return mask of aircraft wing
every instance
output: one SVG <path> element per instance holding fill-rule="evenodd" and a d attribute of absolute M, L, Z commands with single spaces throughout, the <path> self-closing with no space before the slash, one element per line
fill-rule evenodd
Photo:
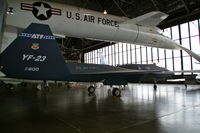
<path fill-rule="evenodd" d="M 126 70 L 122 70 L 118 71 L 120 70 L 115 71 L 117 70 L 105 71 L 90 72 L 86 72 L 80 73 L 78 74 L 91 74 L 89 75 L 93 74 L 91 75 L 98 74 L 106 75 L 109 74 L 127 74 L 125 75 L 129 74 L 127 75 L 136 74 L 162 74 L 160 73 L 165 74 L 174 73 L 170 71 L 153 70 L 136 70 L 124 69 Z"/>
<path fill-rule="evenodd" d="M 135 70 L 125 69 L 123 70 L 111 70 L 91 72 L 84 72 L 80 73 L 72 74 L 76 80 L 79 79 L 80 81 L 84 80 L 91 82 L 91 81 L 102 82 L 103 80 L 103 84 L 106 85 L 127 85 L 125 84 L 136 82 L 148 80 L 153 80 L 160 81 L 165 79 L 170 76 L 174 75 L 174 73 L 170 71 L 151 70 Z M 81 78 L 82 76 L 82 80 Z"/>
<path fill-rule="evenodd" d="M 158 11 L 154 11 L 143 15 L 130 20 L 126 21 L 120 24 L 135 24 L 145 26 L 151 27 L 155 27 L 162 21 L 168 17 L 168 15 L 162 12 Z"/>
<path fill-rule="evenodd" d="M 22 82 L 27 83 L 34 83 L 41 84 L 45 82 L 42 80 L 37 80 L 23 79 L 8 78 L 6 77 L 0 77 L 0 81 L 2 81 L 6 83 L 10 83 L 15 84 L 24 83 Z M 54 83 L 56 82 L 52 80 L 48 80 L 48 83 Z M 56 81 L 57 83 L 60 82 L 64 82 L 62 81 Z"/>
<path fill-rule="evenodd" d="M 172 71 L 176 73 L 181 73 L 185 72 L 186 73 L 187 72 L 200 73 L 200 70 L 184 70 L 180 71 Z"/>
<path fill-rule="evenodd" d="M 25 82 L 28 83 L 42 83 L 45 81 L 39 80 L 34 80 L 20 79 L 10 78 L 4 77 L 0 77 L 0 81 L 2 81 L 6 83 L 18 84 L 21 83 Z"/>

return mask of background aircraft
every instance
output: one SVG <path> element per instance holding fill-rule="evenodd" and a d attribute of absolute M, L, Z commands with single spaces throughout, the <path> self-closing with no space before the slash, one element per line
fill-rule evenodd
<path fill-rule="evenodd" d="M 6 75 L 5 78 L 10 78 L 32 80 L 42 80 L 45 84 L 47 80 L 60 81 L 86 82 L 102 82 L 106 85 L 111 85 L 109 86 L 118 85 L 126 85 L 130 82 L 140 81 L 142 78 L 152 76 L 155 80 L 173 75 L 173 72 L 171 72 L 166 69 L 158 69 L 158 66 L 156 69 L 146 68 L 136 69 L 132 68 L 130 69 L 123 67 L 116 67 L 107 65 L 99 64 L 101 65 L 93 64 L 75 63 L 69 62 L 65 62 L 64 58 L 59 50 L 58 45 L 48 25 L 40 24 L 33 23 L 26 29 L 22 33 L 18 34 L 18 36 L 0 55 L 0 70 Z M 113 88 L 113 95 L 120 96 L 120 90 L 117 88 Z M 95 90 L 95 86 L 91 86 L 87 89 L 92 94 Z"/>

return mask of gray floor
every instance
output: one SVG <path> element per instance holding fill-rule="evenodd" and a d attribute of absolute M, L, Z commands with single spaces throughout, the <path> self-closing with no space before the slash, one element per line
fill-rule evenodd
<path fill-rule="evenodd" d="M 133 132 L 138 133 L 200 133 L 200 86 L 194 85 L 188 86 L 188 90 L 186 92 L 184 85 L 159 85 L 156 94 L 152 88 L 153 84 L 132 84 L 125 90 L 124 90 L 121 98 L 117 98 L 110 96 L 110 91 L 108 87 L 99 87 L 96 91 L 96 95 L 88 95 L 86 87 L 74 87 L 70 89 L 62 87 L 53 87 L 47 95 L 46 95 L 31 88 L 17 88 L 14 92 L 6 91 L 2 88 L 0 90 L 0 133 L 129 133 Z"/>

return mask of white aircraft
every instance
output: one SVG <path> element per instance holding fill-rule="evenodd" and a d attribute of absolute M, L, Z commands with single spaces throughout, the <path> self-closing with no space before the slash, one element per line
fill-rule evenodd
<path fill-rule="evenodd" d="M 9 32 L 19 31 L 19 29 L 24 29 L 32 23 L 37 23 L 48 24 L 52 30 L 55 35 L 59 35 L 73 37 L 107 41 L 116 42 L 132 43 L 146 46 L 162 48 L 171 49 L 179 49 L 178 44 L 170 39 L 161 34 L 160 29 L 156 26 L 169 15 L 158 11 L 151 12 L 133 19 L 129 19 L 124 17 L 120 17 L 106 14 L 106 15 L 100 12 L 93 11 L 76 7 L 74 7 L 62 4 L 49 2 L 47 1 L 40 2 L 33 0 L 7 0 L 8 4 L 8 12 L 6 20 L 6 26 Z"/>
<path fill-rule="evenodd" d="M 17 33 L 23 29 L 27 28 L 32 22 L 37 23 L 48 24 L 52 30 L 55 35 L 60 36 L 64 36 L 80 38 L 84 38 L 96 40 L 100 40 L 114 42 L 120 42 L 129 43 L 147 46 L 160 48 L 171 49 L 181 49 L 185 51 L 190 55 L 200 62 L 200 57 L 192 51 L 185 48 L 181 46 L 167 37 L 161 34 L 161 30 L 156 26 L 163 20 L 168 17 L 168 15 L 159 11 L 154 11 L 132 19 L 105 14 L 103 13 L 62 4 L 45 1 L 40 2 L 35 0 L 7 0 L 8 3 L 8 11 L 6 19 L 6 32 L 4 35 L 6 40 L 2 41 L 8 43 L 2 45 L 7 45 L 11 43 L 15 38 L 10 39 L 10 33 Z M 2 1 L 6 2 L 6 0 Z M 38 38 L 41 36 L 37 36 Z"/>

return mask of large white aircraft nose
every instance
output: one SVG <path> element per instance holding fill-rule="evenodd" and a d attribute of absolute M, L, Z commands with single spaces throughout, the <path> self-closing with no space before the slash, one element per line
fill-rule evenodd
<path fill-rule="evenodd" d="M 174 50 L 179 50 L 182 49 L 178 46 L 181 45 L 176 42 L 168 38 L 164 37 L 162 41 L 163 43 L 163 48 Z"/>

